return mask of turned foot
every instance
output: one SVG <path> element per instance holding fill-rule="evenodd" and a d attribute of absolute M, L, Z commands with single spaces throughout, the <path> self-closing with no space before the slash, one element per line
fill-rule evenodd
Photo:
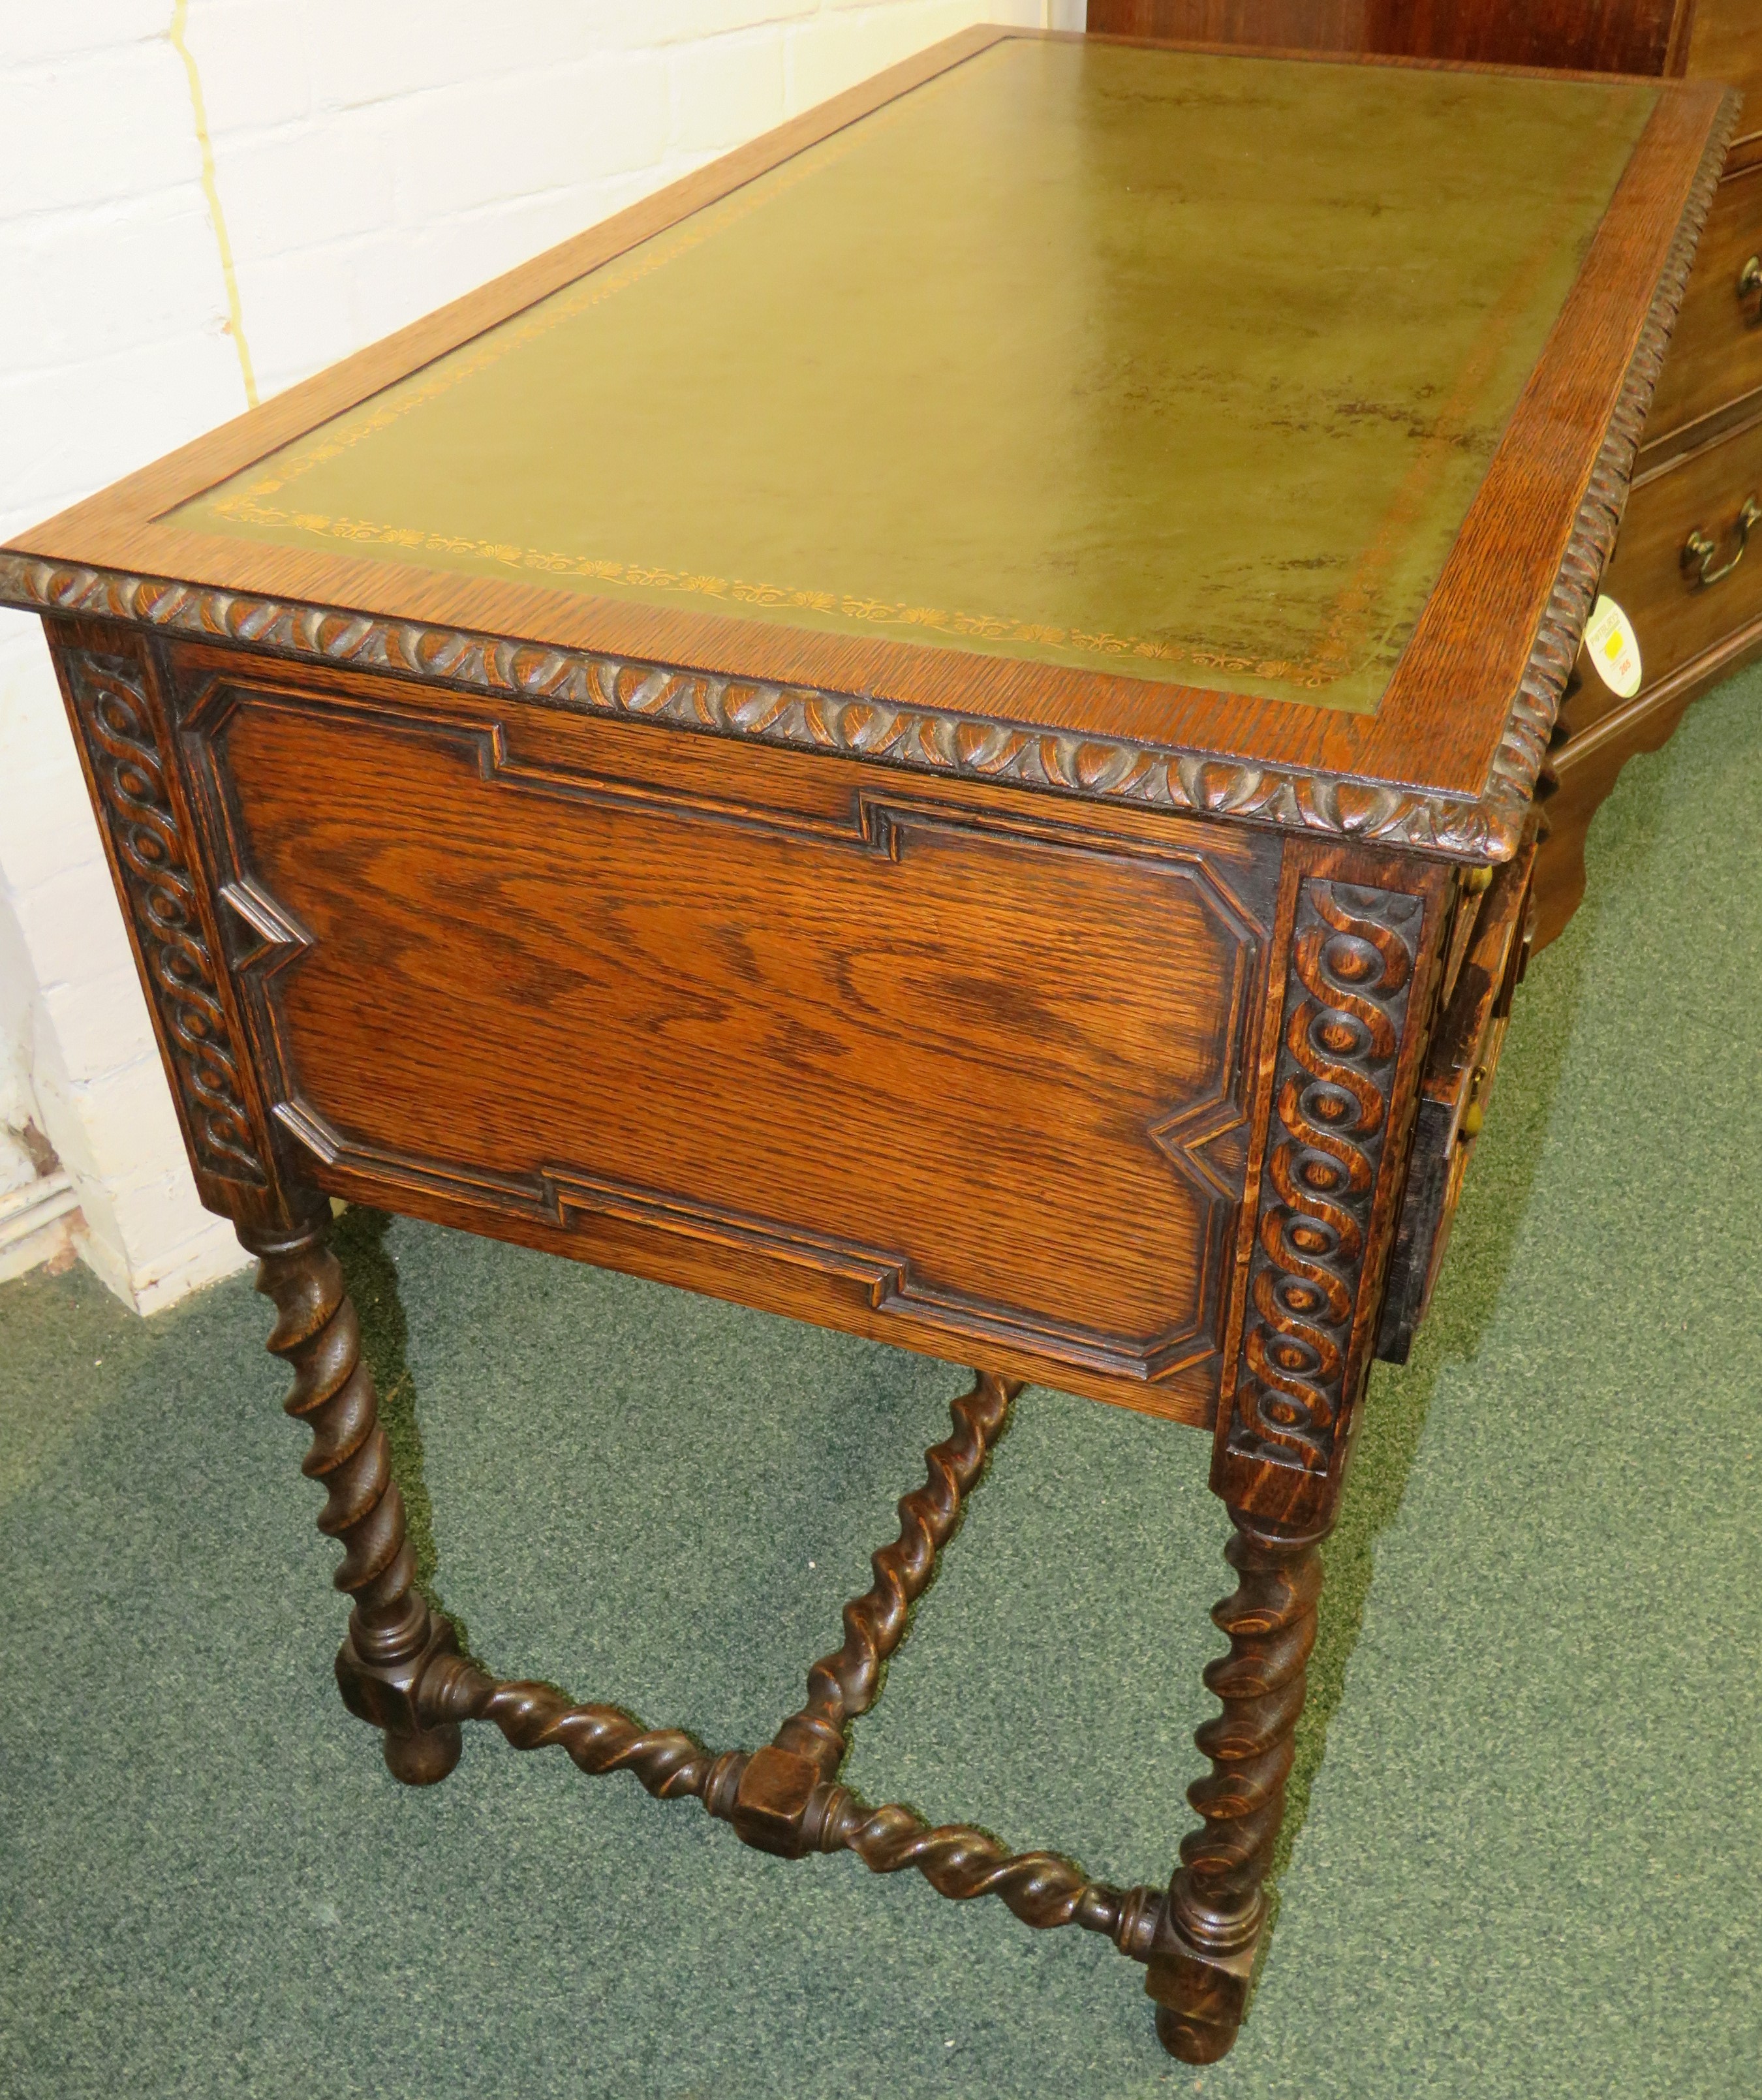
<path fill-rule="evenodd" d="M 1168 2053 L 1181 2062 L 1198 2065 L 1217 2062 L 1230 2052 L 1238 2032 L 1236 2025 L 1217 2025 L 1198 2020 L 1165 2005 L 1158 2005 L 1155 2014 L 1155 2030 L 1159 2040 Z"/>
<path fill-rule="evenodd" d="M 462 1751 L 462 1735 L 457 1724 L 444 1724 L 439 1727 L 408 1734 L 386 1731 L 383 1736 L 383 1754 L 389 1771 L 402 1783 L 413 1786 L 431 1785 L 445 1778 L 457 1765 Z"/>

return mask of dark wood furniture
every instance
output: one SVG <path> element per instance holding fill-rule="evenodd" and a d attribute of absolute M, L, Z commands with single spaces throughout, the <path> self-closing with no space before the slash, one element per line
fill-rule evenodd
<path fill-rule="evenodd" d="M 994 1893 L 1030 1926 L 1080 1925 L 1144 1965 L 1166 2046 L 1195 2062 L 1225 2051 L 1243 2014 L 1330 1529 L 1373 1350 L 1402 1354 L 1429 1288 L 1522 962 L 1540 774 L 1733 117 L 1715 87 L 1196 55 L 985 29 L 895 69 L 35 530 L 0 554 L 0 598 L 42 611 L 203 1197 L 256 1252 L 352 1609 L 337 1677 L 402 1780 L 443 1778 L 469 1718 L 704 1808 L 779 1855 L 845 1849 L 958 1899 Z M 723 1751 L 473 1664 L 421 1593 L 327 1223 L 339 1196 L 654 1277 L 981 1366 L 802 1707 L 759 1749 Z M 1041 1381 L 1208 1432 L 1234 1570 L 1194 1833 L 1169 1882 L 1114 1889 L 1065 1860 L 860 1801 L 838 1780 L 846 1741 L 1018 1390 Z"/>
<path fill-rule="evenodd" d="M 1744 95 L 1742 118 L 1646 426 L 1629 516 L 1606 587 L 1631 618 L 1640 646 L 1645 682 L 1625 697 L 1580 663 L 1558 718 L 1540 789 L 1547 814 L 1536 868 L 1537 946 L 1555 938 L 1584 894 L 1583 844 L 1589 823 L 1629 757 L 1666 743 L 1690 701 L 1762 652 L 1762 569 L 1746 550 L 1762 499 L 1762 9 L 1755 0 L 1089 0 L 1090 31 L 1256 48 L 1371 53 L 1702 78 L 1733 85 Z"/>

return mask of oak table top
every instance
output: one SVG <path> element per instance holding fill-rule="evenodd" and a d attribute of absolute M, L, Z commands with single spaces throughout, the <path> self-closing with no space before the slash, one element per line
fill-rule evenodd
<path fill-rule="evenodd" d="M 880 77 L 18 539 L 15 550 L 67 563 L 668 664 L 888 709 L 794 735 L 870 748 L 954 736 L 965 770 L 1093 788 L 1168 804 L 1259 801 L 1262 815 L 1497 858 L 1511 851 L 1538 761 L 1537 717 L 1557 695 L 1576 638 L 1552 595 L 1572 556 L 1594 558 L 1604 521 L 1580 513 L 1662 340 L 1710 161 L 1720 91 L 1633 80 L 1150 50 L 1112 41 L 977 30 Z M 1043 752 L 983 732 L 1051 730 Z M 1222 761 L 1201 784 L 1168 756 Z M 1327 779 L 1366 783 L 1335 810 Z M 38 594 L 11 563 L 9 594 Z"/>
<path fill-rule="evenodd" d="M 1403 1359 L 1436 1277 L 1526 957 L 1538 771 L 1621 516 L 1638 438 L 1735 113 L 1716 87 L 1407 64 L 1260 58 L 987 29 L 952 39 L 0 549 L 0 600 L 41 610 L 201 1196 L 256 1253 L 351 1609 L 337 1681 L 407 1784 L 444 1779 L 468 1719 L 704 1809 L 781 1857 L 846 1851 L 958 1899 L 992 1895 L 1034 1928 L 1077 1925 L 1143 1965 L 1164 2045 L 1192 2062 L 1222 2055 L 1245 2014 L 1323 1572 L 1372 1357 Z M 329 1219 L 332 1198 L 378 1205 L 834 1326 L 975 1367 L 865 1594 L 769 1745 L 728 1751 L 478 1664 L 421 1590 Z M 1116 1889 L 1064 1858 L 859 1799 L 839 1778 L 846 1746 L 1020 1393 L 1037 1382 L 1208 1431 L 1234 1571 L 1192 1832 L 1168 1882 Z"/>

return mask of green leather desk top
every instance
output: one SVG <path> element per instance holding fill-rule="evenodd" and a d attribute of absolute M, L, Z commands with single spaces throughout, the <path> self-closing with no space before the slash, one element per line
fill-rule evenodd
<path fill-rule="evenodd" d="M 839 632 L 925 642 L 1374 712 L 1658 94 L 1649 86 L 1185 54 L 1080 42 L 1005 41 L 920 86 L 170 514 L 190 527 Z"/>

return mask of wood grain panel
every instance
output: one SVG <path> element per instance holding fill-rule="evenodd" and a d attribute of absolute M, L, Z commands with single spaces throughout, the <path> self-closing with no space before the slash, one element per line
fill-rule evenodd
<path fill-rule="evenodd" d="M 1450 60 L 1653 74 L 1671 70 L 1674 50 L 1691 11 L 1689 0 L 1090 0 L 1087 25 L 1092 32 L 1260 48 L 1282 48 L 1435 58 Z M 1747 0 L 1724 0 L 1733 10 Z"/>
<path fill-rule="evenodd" d="M 1214 1357 L 1246 1151 L 1243 1054 L 1265 943 L 1250 912 L 1188 848 L 1040 822 L 1026 810 L 946 805 L 879 789 L 745 801 L 658 778 L 584 769 L 570 732 L 607 726 L 450 718 L 414 694 L 336 702 L 252 683 L 212 688 L 190 718 L 218 757 L 243 915 L 285 955 L 270 994 L 289 1128 L 366 1171 L 378 1163 L 482 1207 L 618 1222 L 737 1254 L 724 1294 L 767 1302 L 753 1271 L 779 1264 L 821 1281 L 835 1325 L 862 1304 L 956 1352 L 987 1339 L 1115 1375 L 1152 1382 Z M 695 740 L 625 730 L 677 765 Z M 812 775 L 816 763 L 770 753 L 775 769 Z"/>

